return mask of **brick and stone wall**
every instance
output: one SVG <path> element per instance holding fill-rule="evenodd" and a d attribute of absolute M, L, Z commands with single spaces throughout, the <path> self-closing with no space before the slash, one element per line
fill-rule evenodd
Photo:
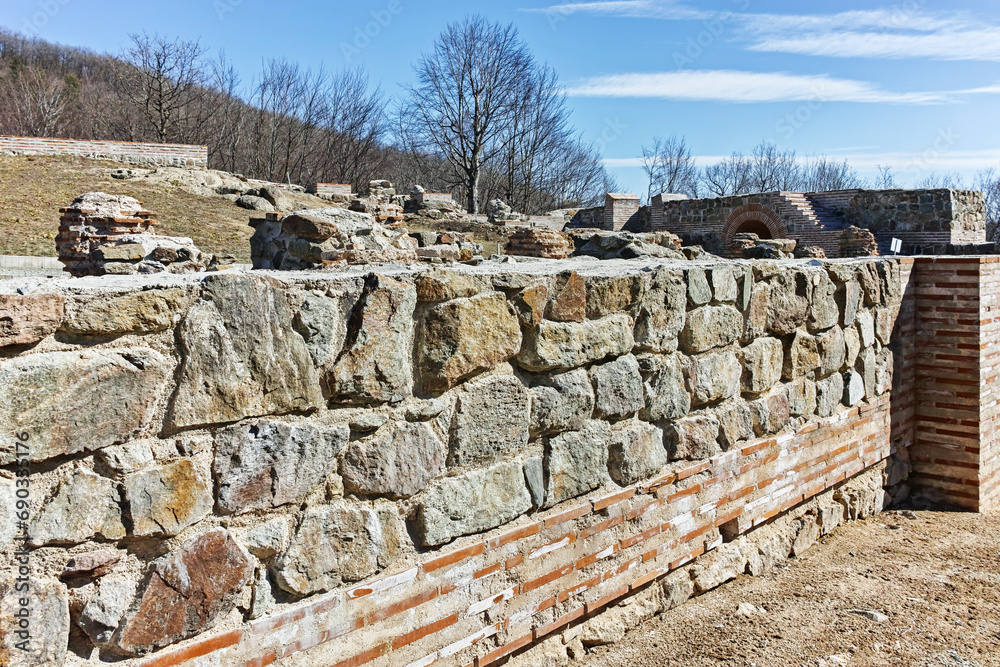
<path fill-rule="evenodd" d="M 352 195 L 352 186 L 348 184 L 320 183 L 317 182 L 309 188 L 309 192 L 321 196 L 334 197 L 344 199 L 349 199 Z"/>
<path fill-rule="evenodd" d="M 640 200 L 635 194 L 607 193 L 605 201 L 605 208 L 603 225 L 605 229 L 616 231 L 622 230 L 634 223 L 640 212 Z M 634 231 L 642 231 L 640 228 Z"/>
<path fill-rule="evenodd" d="M 72 629 L 73 653 L 94 663 L 124 656 L 126 665 L 165 667 L 203 656 L 212 665 L 491 665 L 548 638 L 585 642 L 598 614 L 654 613 L 745 572 L 759 575 L 790 554 L 799 554 L 840 522 L 881 510 L 887 493 L 905 498 L 914 421 L 913 378 L 923 372 L 908 340 L 921 336 L 911 294 L 919 265 L 868 259 L 820 262 L 683 261 L 633 262 L 537 261 L 428 271 L 396 266 L 323 272 L 130 276 L 32 282 L 0 292 L 0 501 L 1 623 L 13 623 L 15 558 L 29 561 L 37 664 L 61 665 Z M 19 470 L 29 482 L 23 526 L 15 523 Z"/>
<path fill-rule="evenodd" d="M 0 151 L 24 154 L 35 154 L 48 155 L 55 154 L 72 155 L 102 159 L 109 159 L 130 164 L 190 167 L 208 167 L 208 146 L 176 144 L 164 144 L 116 141 L 58 139 L 32 137 L 0 136 Z"/>

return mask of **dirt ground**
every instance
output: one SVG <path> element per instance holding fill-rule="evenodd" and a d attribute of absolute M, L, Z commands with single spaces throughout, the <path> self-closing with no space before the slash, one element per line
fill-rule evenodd
<path fill-rule="evenodd" d="M 751 667 L 862 665 L 900 665 L 962 667 L 1000 665 L 1000 516 L 921 511 L 910 514 L 892 512 L 841 527 L 804 554 L 763 577 L 744 576 L 643 624 L 618 644 L 594 649 L 582 663 L 588 667 L 733 665 Z M 871 620 L 850 610 L 876 611 L 889 617 L 886 621 Z M 763 613 L 737 612 L 740 602 L 762 608 Z"/>

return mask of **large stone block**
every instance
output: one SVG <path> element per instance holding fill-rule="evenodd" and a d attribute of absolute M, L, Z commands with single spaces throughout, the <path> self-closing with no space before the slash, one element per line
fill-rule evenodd
<path fill-rule="evenodd" d="M 522 465 L 518 460 L 501 462 L 489 468 L 473 470 L 463 475 L 443 479 L 438 485 L 427 490 L 418 507 L 415 530 L 418 541 L 425 546 L 438 546 L 460 536 L 486 531 L 511 521 L 532 508 L 532 499 L 526 485 Z"/>
<path fill-rule="evenodd" d="M 720 426 L 719 420 L 713 414 L 701 413 L 688 416 L 666 425 L 664 429 L 664 443 L 671 460 L 703 460 L 718 454 L 720 450 L 718 441 Z"/>
<path fill-rule="evenodd" d="M 752 416 L 749 408 L 745 401 L 739 397 L 721 404 L 715 409 L 714 413 L 720 424 L 718 440 L 723 449 L 727 451 L 735 447 L 741 442 L 748 439 L 754 434 Z"/>
<path fill-rule="evenodd" d="M 324 374 L 340 355 L 347 337 L 349 317 L 361 296 L 362 284 L 359 280 L 328 286 L 325 291 L 315 290 L 304 295 L 293 320 L 294 329 L 303 337 L 315 366 L 321 369 Z"/>
<path fill-rule="evenodd" d="M 821 378 L 842 371 L 845 365 L 847 349 L 844 333 L 839 327 L 835 327 L 816 337 L 817 349 L 819 356 L 819 364 L 818 373 Z"/>
<path fill-rule="evenodd" d="M 812 300 L 810 311 L 809 327 L 812 332 L 824 331 L 838 324 L 840 320 L 840 310 L 836 298 L 837 288 L 825 270 L 815 274 L 813 279 Z"/>
<path fill-rule="evenodd" d="M 104 648 L 111 644 L 114 634 L 135 597 L 138 583 L 128 573 L 114 573 L 99 579 L 96 593 L 84 606 L 80 613 L 78 624 L 98 647 Z"/>
<path fill-rule="evenodd" d="M 55 493 L 43 506 L 40 512 L 29 525 L 28 535 L 30 544 L 37 546 L 52 544 L 72 545 L 97 537 L 109 540 L 122 539 L 125 535 L 119 503 L 120 499 L 117 488 L 111 480 L 85 470 L 77 470 L 60 484 Z"/>
<path fill-rule="evenodd" d="M 492 293 L 449 301 L 431 308 L 425 315 L 418 345 L 418 354 L 421 382 L 425 392 L 444 392 L 462 380 L 482 371 L 488 370 L 514 356 L 521 348 L 522 336 L 518 319 L 502 294 Z"/>
<path fill-rule="evenodd" d="M 12 667 L 60 667 L 65 663 L 70 632 L 69 600 L 66 587 L 60 583 L 51 579 L 30 576 L 26 584 L 28 588 L 24 591 L 25 582 L 16 582 L 12 577 L 0 583 L 0 665 Z M 27 628 L 21 623 L 25 609 L 29 615 Z"/>
<path fill-rule="evenodd" d="M 613 361 L 592 367 L 589 372 L 594 386 L 596 399 L 594 417 L 613 420 L 625 418 L 641 410 L 645 405 L 643 381 L 639 371 L 639 365 L 634 355 L 626 355 Z"/>
<path fill-rule="evenodd" d="M 808 419 L 815 413 L 817 406 L 817 392 L 816 383 L 805 378 L 801 378 L 788 384 L 787 389 L 789 405 L 789 410 L 791 415 Z"/>
<path fill-rule="evenodd" d="M 532 397 L 531 408 L 531 425 L 530 432 L 533 437 L 569 430 L 578 430 L 593 414 L 595 402 L 594 390 L 587 371 L 582 368 L 569 372 L 547 376 L 537 385 L 530 389 Z"/>
<path fill-rule="evenodd" d="M 522 447 L 528 442 L 531 407 L 530 394 L 515 376 L 491 376 L 467 383 L 458 398 L 450 447 L 449 465 L 459 465 L 491 458 L 501 453 Z"/>
<path fill-rule="evenodd" d="M 745 319 L 742 339 L 743 343 L 748 344 L 768 334 L 769 309 L 771 288 L 767 282 L 753 282 L 749 276 L 744 281 L 751 284 L 748 304 L 745 310 Z"/>
<path fill-rule="evenodd" d="M 28 433 L 28 456 L 33 462 L 98 449 L 126 441 L 149 426 L 173 369 L 173 363 L 157 352 L 144 348 L 127 348 L 115 350 L 91 350 L 80 352 L 54 352 L 28 355 L 0 362 L 0 466 L 14 462 L 16 435 Z"/>
<path fill-rule="evenodd" d="M 230 612 L 238 601 L 252 573 L 251 556 L 223 529 L 214 529 L 187 542 L 177 550 L 158 559 L 152 563 L 132 605 L 113 639 L 116 646 L 127 653 L 135 655 L 144 654 L 193 636 L 207 630 Z"/>
<path fill-rule="evenodd" d="M 677 338 L 685 323 L 686 311 L 687 288 L 682 273 L 661 267 L 656 270 L 644 292 L 639 308 L 634 334 L 636 344 L 639 349 L 653 352 L 670 353 L 677 349 Z"/>
<path fill-rule="evenodd" d="M 132 533 L 137 536 L 173 536 L 202 519 L 211 512 L 214 502 L 211 482 L 206 472 L 201 471 L 189 458 L 177 461 L 130 475 L 125 480 L 124 487 L 132 521 Z"/>
<path fill-rule="evenodd" d="M 586 314 L 589 319 L 599 319 L 617 313 L 630 310 L 641 300 L 643 289 L 643 276 L 639 274 L 599 276 L 585 276 L 586 292 Z"/>
<path fill-rule="evenodd" d="M 265 509 L 302 501 L 333 472 L 337 470 L 337 454 L 348 442 L 350 431 L 347 425 L 320 427 L 305 423 L 294 424 L 272 421 L 262 421 L 253 423 L 238 425 L 221 430 L 216 434 L 214 473 L 218 483 L 218 505 L 226 513 L 240 513 L 257 509 Z"/>
<path fill-rule="evenodd" d="M 786 387 L 780 385 L 754 401 L 748 402 L 754 425 L 754 430 L 757 436 L 761 437 L 777 433 L 786 427 L 790 419 L 790 406 Z"/>
<path fill-rule="evenodd" d="M 216 275 L 205 280 L 201 301 L 192 307 L 180 328 L 180 344 L 182 359 L 169 422 L 175 429 L 233 422 L 249 417 L 307 411 L 316 408 L 323 402 L 318 380 L 309 351 L 302 337 L 292 327 L 292 314 L 283 291 L 270 278 L 244 275 Z"/>
<path fill-rule="evenodd" d="M 621 356 L 630 352 L 634 344 L 632 318 L 623 312 L 597 320 L 590 320 L 580 323 L 543 321 L 525 335 L 522 348 L 516 359 L 519 365 L 529 371 L 536 372 L 555 370 L 569 370 L 611 357 Z"/>
<path fill-rule="evenodd" d="M 702 593 L 712 589 L 738 576 L 743 573 L 748 559 L 743 554 L 738 543 L 732 542 L 723 545 L 697 562 L 692 569 L 692 575 L 696 591 Z"/>
<path fill-rule="evenodd" d="M 560 273 L 556 278 L 551 295 L 547 295 L 547 300 L 544 305 L 543 314 L 545 318 L 555 321 L 564 322 L 582 322 L 586 317 L 587 300 L 586 295 L 586 282 L 582 276 L 574 271 Z"/>
<path fill-rule="evenodd" d="M 784 362 L 782 375 L 787 380 L 794 380 L 812 373 L 820 366 L 820 355 L 816 338 L 802 330 L 798 330 L 793 338 Z"/>
<path fill-rule="evenodd" d="M 175 326 L 181 318 L 190 299 L 184 289 L 174 288 L 128 293 L 111 298 L 101 297 L 80 303 L 70 303 L 61 330 L 81 335 L 111 335 L 147 333 L 162 331 Z"/>
<path fill-rule="evenodd" d="M 740 354 L 743 366 L 742 379 L 742 389 L 747 392 L 754 393 L 762 393 L 767 391 L 777 383 L 781 378 L 784 356 L 782 342 L 774 338 L 765 337 L 758 339 L 742 349 Z"/>
<path fill-rule="evenodd" d="M 860 338 L 862 348 L 867 348 L 873 346 L 876 340 L 875 333 L 875 325 L 874 318 L 871 312 L 866 310 L 858 311 L 856 319 L 856 325 Z"/>
<path fill-rule="evenodd" d="M 816 413 L 818 417 L 823 418 L 831 416 L 836 412 L 841 404 L 844 394 L 844 375 L 837 373 L 816 382 Z"/>
<path fill-rule="evenodd" d="M 608 466 L 612 478 L 620 485 L 627 486 L 656 475 L 668 461 L 663 442 L 663 432 L 655 426 L 639 421 L 627 421 L 615 425 L 611 431 Z"/>
<path fill-rule="evenodd" d="M 348 403 L 380 403 L 401 401 L 412 393 L 411 353 L 416 302 L 416 291 L 414 286 L 395 279 L 376 275 L 366 277 L 365 291 L 351 319 L 344 352 L 326 380 L 335 400 Z"/>
<path fill-rule="evenodd" d="M 645 386 L 645 406 L 639 416 L 644 420 L 655 422 L 679 418 L 687 414 L 691 407 L 691 396 L 685 377 L 685 371 L 691 365 L 681 354 L 666 356 L 644 356 L 640 367 L 646 377 Z"/>
<path fill-rule="evenodd" d="M 427 422 L 412 423 L 389 423 L 377 431 L 372 437 L 351 443 L 346 449 L 340 472 L 347 490 L 356 494 L 372 496 L 384 496 L 401 499 L 414 495 L 424 488 L 428 482 L 444 468 L 447 452 L 447 448 Z"/>
<path fill-rule="evenodd" d="M 738 395 L 740 391 L 742 368 L 734 351 L 724 350 L 691 357 L 691 381 L 694 406 L 712 403 Z"/>
<path fill-rule="evenodd" d="M 548 440 L 545 459 L 546 487 L 545 507 L 551 507 L 561 502 L 584 494 L 605 484 L 609 478 L 607 466 L 609 444 L 611 432 L 609 425 L 604 421 L 591 420 L 581 430 L 563 433 Z"/>
<path fill-rule="evenodd" d="M 732 303 L 736 302 L 738 295 L 738 290 L 736 276 L 738 270 L 734 267 L 719 267 L 711 270 L 709 278 L 713 289 L 714 301 L 722 303 Z"/>
<path fill-rule="evenodd" d="M 768 330 L 780 336 L 789 335 L 805 325 L 810 311 L 810 280 L 807 274 L 797 271 L 784 271 L 774 276 L 770 283 L 767 323 Z"/>
<path fill-rule="evenodd" d="M 693 268 L 686 271 L 687 297 L 688 301 L 692 307 L 697 307 L 709 303 L 712 299 L 712 291 L 706 271 L 701 268 Z"/>
<path fill-rule="evenodd" d="M 483 291 L 483 287 L 476 278 L 454 271 L 433 270 L 420 274 L 415 280 L 418 302 L 443 302 L 455 299 L 469 298 L 477 295 Z"/>
<path fill-rule="evenodd" d="M 343 584 L 359 581 L 378 572 L 382 566 L 381 558 L 386 548 L 383 526 L 378 514 L 368 507 L 339 503 L 331 505 L 307 508 L 287 549 L 279 558 L 275 565 L 276 582 L 280 588 L 290 593 L 302 596 L 333 589 Z"/>
<path fill-rule="evenodd" d="M 64 315 L 64 298 L 58 294 L 31 294 L 27 295 L 11 294 L 0 294 L 0 348 L 15 345 L 28 345 L 36 343 L 56 331 Z"/>
<path fill-rule="evenodd" d="M 682 347 L 686 352 L 695 354 L 707 351 L 713 348 L 726 346 L 740 338 L 744 322 L 743 316 L 736 308 L 729 306 L 704 306 L 687 314 L 687 319 L 684 327 L 679 336 L 679 340 Z"/>

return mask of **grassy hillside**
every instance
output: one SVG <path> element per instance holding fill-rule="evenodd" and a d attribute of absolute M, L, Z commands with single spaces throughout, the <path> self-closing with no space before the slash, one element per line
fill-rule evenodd
<path fill-rule="evenodd" d="M 253 231 L 248 225 L 250 213 L 221 197 L 201 197 L 175 187 L 116 180 L 109 176 L 110 171 L 121 166 L 114 163 L 66 156 L 0 156 L 0 254 L 46 256 L 56 256 L 54 239 L 59 225 L 59 208 L 69 205 L 77 195 L 91 190 L 131 196 L 143 202 L 146 208 L 157 213 L 159 224 L 153 229 L 161 235 L 190 237 L 204 251 L 234 255 L 239 262 L 249 262 L 249 239 Z"/>

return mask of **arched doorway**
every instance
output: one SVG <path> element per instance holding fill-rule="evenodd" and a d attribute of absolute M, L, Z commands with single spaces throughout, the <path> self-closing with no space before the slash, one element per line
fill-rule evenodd
<path fill-rule="evenodd" d="M 760 220 L 748 220 L 740 225 L 733 234 L 748 233 L 756 234 L 761 239 L 772 239 L 773 237 L 771 229 L 767 225 L 766 223 Z"/>
<path fill-rule="evenodd" d="M 787 238 L 787 231 L 785 225 L 777 211 L 769 206 L 754 203 L 738 207 L 728 217 L 723 227 L 722 234 L 722 241 L 726 248 L 730 246 L 736 233 L 754 233 L 763 239 Z"/>

